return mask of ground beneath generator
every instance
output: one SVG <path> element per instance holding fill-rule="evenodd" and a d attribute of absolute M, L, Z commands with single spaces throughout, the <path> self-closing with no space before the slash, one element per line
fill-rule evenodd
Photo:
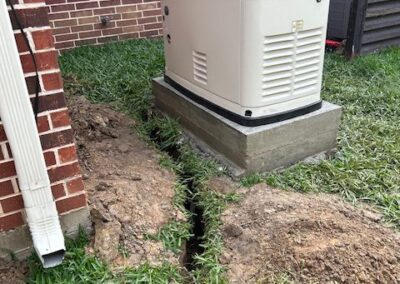
<path fill-rule="evenodd" d="M 356 209 L 350 204 L 333 195 L 304 194 L 284 191 L 269 188 L 265 185 L 259 185 L 249 189 L 239 189 L 225 180 L 218 180 L 210 183 L 217 191 L 227 192 L 228 187 L 243 194 L 242 201 L 227 208 L 222 217 L 223 225 L 222 230 L 225 246 L 220 260 L 226 267 L 228 280 L 233 283 L 400 283 L 400 234 L 392 229 L 386 228 L 381 224 L 382 216 L 367 209 Z"/>
<path fill-rule="evenodd" d="M 175 175 L 169 170 L 163 168 L 159 165 L 160 153 L 140 139 L 134 127 L 135 122 L 126 116 L 113 110 L 110 106 L 89 103 L 84 97 L 69 96 L 68 102 L 86 189 L 88 195 L 92 220 L 94 224 L 94 235 L 91 250 L 104 260 L 116 267 L 126 266 L 134 267 L 144 263 L 159 265 L 166 261 L 172 264 L 179 264 L 179 258 L 171 252 L 165 250 L 161 242 L 150 240 L 147 236 L 156 234 L 165 225 L 170 221 L 185 221 L 185 216 L 173 206 Z"/>

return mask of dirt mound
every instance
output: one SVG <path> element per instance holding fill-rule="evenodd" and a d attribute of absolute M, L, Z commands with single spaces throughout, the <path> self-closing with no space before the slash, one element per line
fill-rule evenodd
<path fill-rule="evenodd" d="M 85 187 L 88 194 L 92 217 L 95 225 L 94 249 L 100 257 L 113 264 L 135 266 L 141 263 L 146 262 L 156 265 L 166 260 L 172 263 L 178 263 L 177 256 L 164 250 L 162 243 L 148 240 L 147 235 L 154 235 L 167 223 L 172 220 L 184 220 L 184 215 L 173 207 L 172 203 L 174 195 L 175 177 L 171 171 L 161 168 L 158 163 L 161 154 L 140 139 L 133 128 L 135 122 L 122 114 L 114 111 L 110 106 L 90 104 L 84 97 L 72 97 L 68 100 L 81 164 L 84 176 Z"/>
<path fill-rule="evenodd" d="M 220 261 L 228 267 L 227 276 L 231 283 L 272 283 L 290 280 L 296 283 L 400 283 L 400 234 L 379 224 L 381 216 L 374 212 L 355 208 L 332 195 L 302 194 L 271 189 L 264 185 L 259 185 L 249 190 L 241 189 L 243 200 L 238 204 L 229 207 L 223 214 L 223 234 L 225 245 Z"/>
<path fill-rule="evenodd" d="M 27 266 L 25 262 L 5 262 L 4 260 L 0 260 L 0 283 L 6 283 L 21 284 L 25 283 L 25 279 L 28 272 L 28 270 Z"/>

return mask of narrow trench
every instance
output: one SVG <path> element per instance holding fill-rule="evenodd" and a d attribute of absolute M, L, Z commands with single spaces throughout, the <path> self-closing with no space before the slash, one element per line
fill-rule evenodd
<path fill-rule="evenodd" d="M 193 225 L 191 234 L 192 234 L 191 238 L 186 242 L 186 246 L 185 251 L 183 258 L 183 263 L 185 267 L 188 271 L 193 271 L 196 267 L 196 263 L 194 257 L 197 254 L 202 254 L 204 251 L 204 247 L 201 246 L 205 232 L 205 225 L 203 219 L 204 217 L 203 210 L 197 203 L 193 196 L 186 196 L 185 208 L 191 213 L 192 219 L 192 225 Z M 187 185 L 191 195 L 195 195 L 197 189 L 193 186 L 193 182 L 189 182 Z"/>
<path fill-rule="evenodd" d="M 183 173 L 179 173 L 179 179 L 188 189 L 184 205 L 186 210 L 190 212 L 192 227 L 191 236 L 186 243 L 182 258 L 182 263 L 188 271 L 194 271 L 197 267 L 194 256 L 198 254 L 202 254 L 204 251 L 204 247 L 202 246 L 203 238 L 205 233 L 204 210 L 199 206 L 195 197 L 197 192 L 197 188 L 190 173 L 185 172 Z M 164 150 L 174 161 L 178 160 L 181 154 L 177 146 L 173 145 Z M 160 129 L 154 129 L 150 134 L 150 139 L 159 145 L 162 141 L 158 134 Z"/>

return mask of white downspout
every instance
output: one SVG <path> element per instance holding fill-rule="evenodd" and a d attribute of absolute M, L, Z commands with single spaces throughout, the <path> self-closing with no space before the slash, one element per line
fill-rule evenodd
<path fill-rule="evenodd" d="M 0 0 L 0 114 L 6 134 L 9 140 L 15 163 L 20 188 L 24 201 L 27 219 L 35 249 L 45 268 L 55 266 L 61 263 L 64 257 L 65 251 L 64 239 L 55 203 L 52 194 L 48 175 L 37 128 L 22 69 L 10 19 L 5 0 Z"/>

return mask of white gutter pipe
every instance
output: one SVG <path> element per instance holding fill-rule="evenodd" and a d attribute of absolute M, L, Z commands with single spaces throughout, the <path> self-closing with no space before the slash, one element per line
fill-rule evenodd
<path fill-rule="evenodd" d="M 27 219 L 35 249 L 45 268 L 56 266 L 62 262 L 65 252 L 64 239 L 55 203 L 53 198 L 48 175 L 37 128 L 27 89 L 15 39 L 5 0 L 0 0 L 0 114 L 13 155 L 18 177 L 19 186 L 23 197 Z"/>

